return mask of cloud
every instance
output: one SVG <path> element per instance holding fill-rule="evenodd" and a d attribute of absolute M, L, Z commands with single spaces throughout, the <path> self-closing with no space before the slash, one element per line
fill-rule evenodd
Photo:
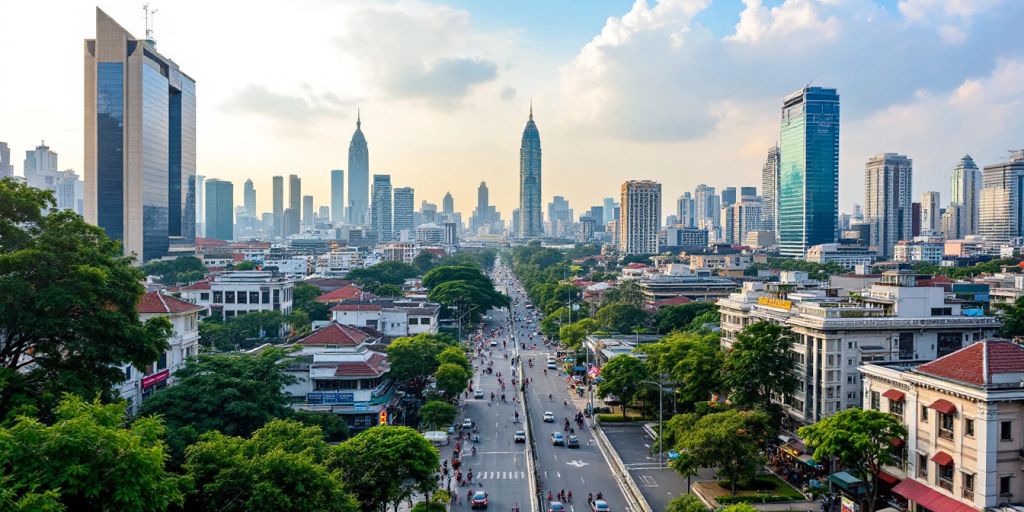
<path fill-rule="evenodd" d="M 500 98 L 504 101 L 510 101 L 514 99 L 517 95 L 517 90 L 511 86 L 507 86 L 502 89 L 500 94 Z"/>
<path fill-rule="evenodd" d="M 295 123 L 305 122 L 315 117 L 338 114 L 340 108 L 351 106 L 352 102 L 345 102 L 330 92 L 318 94 L 307 84 L 303 84 L 304 96 L 295 96 L 274 92 L 262 85 L 250 83 L 223 102 L 222 107 L 225 111 L 257 115 L 274 120 Z"/>

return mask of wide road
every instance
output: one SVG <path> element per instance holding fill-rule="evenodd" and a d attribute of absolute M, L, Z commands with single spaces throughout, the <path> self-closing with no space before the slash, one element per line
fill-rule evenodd
<path fill-rule="evenodd" d="M 531 381 L 527 387 L 527 399 L 537 454 L 538 488 L 542 497 L 541 508 L 547 510 L 547 492 L 557 495 L 560 490 L 573 491 L 573 502 L 565 505 L 570 512 L 588 512 L 587 494 L 601 492 L 613 512 L 627 511 L 624 496 L 605 456 L 594 441 L 589 417 L 582 431 L 577 429 L 576 434 L 580 441 L 580 448 L 576 449 L 553 445 L 549 437 L 557 430 L 567 437 L 568 433 L 563 431 L 564 418 L 568 418 L 573 429 L 577 426 L 572 420 L 577 412 L 582 411 L 585 401 L 571 394 L 567 382 L 568 375 L 561 371 L 560 362 L 557 370 L 546 369 L 547 356 L 555 357 L 556 349 L 544 345 L 539 334 L 539 318 L 535 312 L 526 308 L 529 299 L 508 268 L 498 262 L 495 273 L 497 284 L 502 285 L 513 300 L 512 313 L 515 319 L 514 337 L 522 347 L 521 356 L 526 376 Z M 555 423 L 543 423 L 543 416 L 549 410 L 556 418 Z M 532 369 L 528 364 L 529 359 L 534 360 Z"/>

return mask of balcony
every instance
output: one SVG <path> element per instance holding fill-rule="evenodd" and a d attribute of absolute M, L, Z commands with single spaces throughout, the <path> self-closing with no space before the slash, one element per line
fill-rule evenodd
<path fill-rule="evenodd" d="M 952 480 L 945 479 L 939 477 L 938 482 L 939 487 L 948 491 L 952 493 L 953 489 L 953 484 Z"/>
<path fill-rule="evenodd" d="M 951 441 L 954 439 L 953 430 L 949 429 L 944 429 L 940 428 L 938 434 L 938 438 Z"/>
<path fill-rule="evenodd" d="M 974 498 L 974 494 L 973 489 L 963 488 L 961 494 L 963 499 L 972 500 L 972 502 Z"/>

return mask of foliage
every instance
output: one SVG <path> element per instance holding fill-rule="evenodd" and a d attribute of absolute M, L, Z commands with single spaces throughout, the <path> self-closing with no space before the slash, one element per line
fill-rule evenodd
<path fill-rule="evenodd" d="M 702 314 L 713 310 L 717 310 L 715 303 L 702 301 L 679 305 L 668 306 L 660 308 L 655 314 L 653 320 L 658 332 L 664 334 L 679 330 L 689 330 L 694 320 Z"/>
<path fill-rule="evenodd" d="M 894 465 L 899 448 L 894 444 L 894 440 L 906 438 L 907 430 L 896 416 L 876 410 L 847 409 L 826 418 L 813 425 L 800 428 L 798 433 L 807 446 L 814 449 L 815 460 L 825 460 L 831 457 L 838 457 L 844 466 L 850 469 L 853 474 L 865 481 L 870 497 L 865 504 L 867 512 L 873 512 L 878 496 L 878 487 L 877 478 L 883 466 Z"/>
<path fill-rule="evenodd" d="M 945 267 L 925 262 L 920 262 L 916 263 L 912 266 L 912 270 L 917 274 L 943 275 L 951 278 L 955 280 L 968 280 L 985 273 L 993 273 L 1000 272 L 1003 267 L 1013 267 L 1020 263 L 1022 259 L 1018 258 L 996 259 L 966 267 Z"/>
<path fill-rule="evenodd" d="M 9 499 L 32 505 L 29 509 L 72 510 L 101 510 L 136 511 L 163 510 L 182 504 L 184 480 L 165 471 L 164 464 L 166 456 L 164 443 L 160 440 L 165 430 L 158 419 L 142 417 L 126 428 L 124 422 L 126 405 L 122 403 L 101 404 L 99 400 L 89 403 L 74 395 L 65 394 L 55 409 L 56 422 L 49 426 L 27 416 L 18 416 L 0 430 L 0 475 L 7 475 L 3 482 L 7 493 L 17 493 Z"/>
<path fill-rule="evenodd" d="M 572 349 L 579 348 L 588 334 L 594 332 L 597 327 L 597 322 L 589 318 L 585 318 L 559 328 L 559 337 L 562 342 L 567 348 Z"/>
<path fill-rule="evenodd" d="M 841 274 L 847 272 L 847 269 L 838 263 L 832 262 L 826 264 L 822 264 L 795 259 L 785 258 L 768 258 L 767 263 L 755 263 L 746 268 L 743 275 L 750 276 L 757 276 L 759 271 L 764 270 L 795 271 L 803 271 L 808 273 L 809 278 L 818 280 L 825 281 L 832 275 Z"/>
<path fill-rule="evenodd" d="M 796 373 L 796 364 L 791 355 L 792 335 L 788 329 L 775 323 L 759 322 L 747 326 L 738 333 L 724 364 L 724 382 L 731 391 L 732 400 L 742 407 L 759 407 L 766 412 L 772 409 L 771 398 L 774 395 L 784 396 L 793 392 L 800 385 Z"/>
<path fill-rule="evenodd" d="M 472 269 L 475 273 L 484 279 L 475 278 L 448 280 L 439 280 L 442 274 L 431 274 L 444 269 L 455 268 L 471 269 L 472 267 L 440 267 L 429 272 L 424 278 L 424 285 L 430 288 L 428 298 L 432 301 L 440 303 L 449 308 L 473 307 L 467 310 L 468 318 L 462 320 L 474 324 L 479 323 L 484 313 L 489 309 L 507 307 L 510 299 L 495 289 L 492 282 L 477 269 Z M 432 286 L 427 284 L 427 276 L 436 278 L 431 280 Z M 453 276 L 458 274 L 447 274 Z"/>
<path fill-rule="evenodd" d="M 1024 296 L 1011 303 L 994 305 L 1000 315 L 1000 319 L 1004 322 L 998 335 L 1011 339 L 1020 337 L 1024 337 Z"/>
<path fill-rule="evenodd" d="M 378 296 L 385 297 L 402 297 L 404 293 L 401 286 L 390 284 L 385 284 L 374 281 L 370 281 L 363 284 L 363 290 Z"/>
<path fill-rule="evenodd" d="M 281 371 L 291 362 L 280 349 L 270 349 L 258 355 L 240 354 L 202 355 L 188 360 L 184 366 L 175 373 L 175 385 L 156 392 L 141 405 L 141 415 L 160 414 L 169 428 L 168 442 L 172 451 L 172 462 L 179 463 L 185 447 L 197 439 L 200 434 L 215 430 L 231 436 L 248 436 L 271 419 L 287 417 L 291 412 L 281 388 L 295 379 Z"/>
<path fill-rule="evenodd" d="M 170 285 L 185 282 L 191 282 L 198 279 L 193 279 L 198 271 L 200 280 L 205 273 L 206 269 L 201 260 L 193 256 L 181 256 L 172 260 L 157 260 L 151 261 L 142 266 L 142 272 L 148 276 L 155 276 L 155 280 L 161 283 Z"/>
<path fill-rule="evenodd" d="M 421 435 L 411 428 L 395 426 L 375 426 L 342 443 L 332 452 L 330 466 L 339 469 L 346 486 L 358 499 L 365 510 L 379 510 L 388 504 L 401 502 L 416 492 L 426 494 L 434 491 L 437 486 L 436 474 L 440 463 L 438 451 Z"/>
<path fill-rule="evenodd" d="M 455 406 L 449 403 L 438 400 L 433 400 L 426 403 L 420 410 L 420 423 L 423 428 L 430 430 L 445 428 L 453 424 L 457 416 L 457 410 Z"/>
<path fill-rule="evenodd" d="M 716 335 L 687 332 L 677 332 L 663 338 L 655 343 L 645 345 L 640 349 L 648 355 L 648 365 L 653 373 L 666 375 L 670 381 L 678 383 L 676 392 L 681 402 L 687 407 L 696 402 L 709 400 L 713 394 L 719 391 L 722 386 L 721 370 L 724 358 L 719 346 L 719 340 Z"/>
<path fill-rule="evenodd" d="M 648 377 L 649 373 L 644 363 L 639 359 L 630 355 L 618 355 L 608 360 L 603 367 L 601 374 L 602 379 L 597 388 L 598 397 L 604 398 L 614 394 L 621 402 L 622 414 L 625 419 L 627 404 L 639 396 L 643 385 L 641 381 Z"/>
<path fill-rule="evenodd" d="M 293 297 L 293 310 L 302 310 L 307 314 L 310 320 L 319 321 L 330 320 L 330 305 L 318 302 L 315 299 L 324 293 L 319 288 L 311 284 L 303 282 L 299 282 L 294 285 L 292 299 Z"/>
<path fill-rule="evenodd" d="M 640 308 L 644 305 L 644 297 L 638 282 L 634 280 L 625 280 L 620 282 L 617 286 L 608 290 L 604 295 L 605 304 L 614 303 L 625 304 Z"/>
<path fill-rule="evenodd" d="M 454 364 L 459 366 L 469 372 L 472 372 L 472 365 L 466 356 L 464 350 L 457 346 L 449 346 L 443 350 L 437 355 L 436 359 L 439 365 L 448 364 Z"/>
<path fill-rule="evenodd" d="M 435 267 L 439 258 L 434 254 L 428 251 L 423 250 L 413 259 L 412 264 L 420 274 L 423 274 Z"/>
<path fill-rule="evenodd" d="M 772 434 L 771 420 L 768 414 L 757 411 L 744 411 L 730 410 L 725 412 L 709 414 L 697 420 L 691 428 L 680 434 L 675 448 L 680 451 L 680 457 L 670 462 L 671 467 L 684 474 L 703 467 L 717 467 L 719 476 L 729 481 L 732 495 L 736 494 L 737 483 L 754 478 L 757 470 L 763 463 L 762 448 Z"/>
<path fill-rule="evenodd" d="M 759 512 L 754 506 L 744 502 L 745 503 L 738 503 L 729 505 L 723 508 L 720 512 Z"/>
<path fill-rule="evenodd" d="M 629 333 L 641 326 L 646 319 L 647 315 L 643 310 L 636 306 L 620 303 L 613 303 L 601 307 L 595 314 L 595 320 L 604 328 L 621 333 Z"/>
<path fill-rule="evenodd" d="M 699 498 L 693 494 L 685 494 L 670 501 L 666 507 L 665 512 L 707 512 L 707 508 Z"/>
<path fill-rule="evenodd" d="M 417 397 L 423 397 L 423 391 L 438 368 L 437 356 L 446 348 L 452 345 L 452 340 L 446 336 L 440 335 L 420 334 L 413 337 L 405 337 L 394 340 L 387 348 L 390 366 L 389 375 L 401 386 L 410 391 Z"/>
<path fill-rule="evenodd" d="M 204 434 L 197 443 L 188 448 L 184 467 L 186 475 L 193 481 L 194 489 L 187 497 L 186 510 L 217 512 L 222 511 L 298 511 L 313 510 L 355 512 L 359 510 L 358 504 L 350 494 L 346 492 L 338 474 L 326 465 L 331 451 L 318 427 L 307 427 L 296 421 L 273 420 L 254 432 L 251 438 L 233 437 L 215 431 Z"/>
<path fill-rule="evenodd" d="M 346 275 L 346 279 L 357 281 L 360 285 L 373 281 L 380 283 L 401 286 L 407 279 L 416 277 L 419 273 L 414 266 L 402 262 L 394 261 L 385 261 L 365 268 L 353 269 Z"/>
<path fill-rule="evenodd" d="M 287 319 L 278 311 L 256 311 L 226 319 L 214 315 L 202 321 L 199 326 L 200 340 L 204 345 L 209 346 L 221 351 L 231 351 L 256 346 L 253 340 L 280 339 L 280 331 L 286 321 L 308 324 L 308 318 L 302 310 L 294 310 L 292 315 Z"/>
<path fill-rule="evenodd" d="M 249 271 L 254 270 L 258 267 L 254 262 L 250 261 L 242 261 L 236 264 L 230 265 L 231 270 L 240 271 Z"/>
<path fill-rule="evenodd" d="M 457 401 L 459 396 L 467 387 L 469 382 L 472 377 L 472 372 L 457 364 L 451 363 L 440 364 L 434 375 L 434 379 L 438 390 L 442 392 L 450 400 Z"/>
<path fill-rule="evenodd" d="M 707 331 L 704 326 L 710 324 L 718 325 L 720 321 L 720 314 L 717 307 L 706 311 L 696 316 L 691 323 L 687 330 L 692 331 Z"/>
<path fill-rule="evenodd" d="M 591 243 L 585 244 L 580 244 L 578 243 L 571 249 L 567 251 L 566 256 L 569 260 L 574 260 L 600 254 L 601 248 L 596 244 Z"/>
<path fill-rule="evenodd" d="M 132 265 L 132 257 L 123 257 L 120 243 L 108 238 L 102 229 L 88 224 L 71 210 L 53 210 L 43 217 L 42 208 L 53 205 L 52 193 L 39 191 L 10 179 L 0 179 L 0 419 L 21 405 L 33 405 L 46 417 L 63 392 L 91 397 L 112 398 L 112 386 L 124 380 L 123 368 L 128 362 L 140 368 L 154 362 L 167 347 L 166 339 L 171 335 L 171 324 L 162 317 L 140 322 L 136 307 L 144 290 L 142 273 Z"/>
<path fill-rule="evenodd" d="M 348 425 L 341 415 L 328 412 L 317 412 L 300 410 L 292 413 L 289 419 L 299 422 L 308 427 L 319 427 L 326 442 L 341 442 L 349 437 L 349 432 Z"/>

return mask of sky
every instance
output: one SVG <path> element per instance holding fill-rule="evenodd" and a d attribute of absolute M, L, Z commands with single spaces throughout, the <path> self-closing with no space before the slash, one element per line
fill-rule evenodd
<path fill-rule="evenodd" d="M 885 152 L 905 153 L 914 160 L 914 195 L 935 189 L 948 204 L 950 172 L 962 155 L 969 154 L 981 165 L 1005 161 L 1008 149 L 1024 147 L 1024 40 L 1018 33 L 1024 10 L 1022 0 L 526 0 L 507 2 L 484 0 L 295 0 L 291 1 L 151 0 L 157 49 L 197 81 L 199 174 L 234 181 L 238 204 L 244 179 L 254 180 L 259 211 L 270 210 L 271 175 L 298 174 L 317 206 L 329 204 L 329 170 L 344 169 L 358 108 L 369 147 L 371 174 L 391 174 L 393 186 L 413 186 L 417 205 L 424 199 L 437 204 L 448 190 L 468 219 L 480 181 L 488 182 L 491 200 L 508 220 L 518 200 L 518 148 L 531 101 L 543 146 L 543 202 L 562 194 L 579 215 L 605 197 L 617 197 L 624 179 L 650 179 L 662 182 L 665 214 L 675 212 L 675 198 L 703 182 L 715 187 L 760 185 L 760 170 L 768 150 L 778 139 L 781 98 L 809 83 L 838 89 L 841 98 L 840 199 L 843 211 L 864 200 L 863 167 L 870 155 Z M 145 33 L 141 0 L 7 1 L 0 17 L 0 141 L 8 142 L 19 175 L 24 152 L 43 140 L 59 154 L 61 168 L 82 169 L 83 121 L 83 40 L 95 36 L 95 6 L 99 6 L 140 39 Z"/>

